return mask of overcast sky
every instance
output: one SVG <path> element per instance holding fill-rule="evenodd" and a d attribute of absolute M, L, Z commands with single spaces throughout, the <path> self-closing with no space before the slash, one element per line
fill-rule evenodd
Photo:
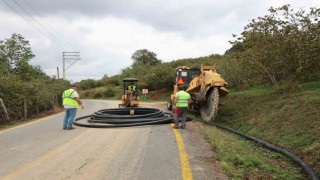
<path fill-rule="evenodd" d="M 60 77 L 62 77 L 62 52 L 80 52 L 81 60 L 72 65 L 66 72 L 66 78 L 75 82 L 84 79 L 100 79 L 106 74 L 110 76 L 118 74 L 121 70 L 132 64 L 131 56 L 136 50 L 147 49 L 157 54 L 157 58 L 165 62 L 179 59 L 206 56 L 213 54 L 222 54 L 232 46 L 227 42 L 233 39 L 231 34 L 240 34 L 251 19 L 268 14 L 268 10 L 271 6 L 276 7 L 289 4 L 294 8 L 320 7 L 320 0 L 271 0 L 267 1 L 247 0 L 116 0 L 92 0 L 88 1 L 70 0 L 0 0 L 0 40 L 9 39 L 14 32 L 20 34 L 30 41 L 31 48 L 36 57 L 29 62 L 33 65 L 40 65 L 49 76 L 57 75 L 57 66 L 60 70 Z M 71 60 L 66 66 L 70 66 Z"/>

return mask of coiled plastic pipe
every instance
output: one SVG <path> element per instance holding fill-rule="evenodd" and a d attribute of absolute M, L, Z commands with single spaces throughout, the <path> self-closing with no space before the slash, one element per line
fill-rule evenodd
<path fill-rule="evenodd" d="M 160 124 L 169 123 L 173 121 L 173 117 L 170 113 L 166 113 L 161 110 L 153 108 L 134 108 L 134 115 L 130 115 L 130 108 L 117 108 L 113 109 L 105 109 L 95 112 L 91 115 L 85 116 L 80 117 L 75 119 L 74 124 L 78 126 L 96 128 L 112 128 L 119 127 L 140 126 L 145 125 Z M 83 122 L 83 120 L 87 120 L 87 122 Z"/>

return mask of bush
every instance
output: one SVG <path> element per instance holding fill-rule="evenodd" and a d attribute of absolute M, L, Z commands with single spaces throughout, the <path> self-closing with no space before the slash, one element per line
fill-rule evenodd
<path fill-rule="evenodd" d="M 113 87 L 107 87 L 107 88 L 104 93 L 104 96 L 107 97 L 111 97 L 115 96 L 115 91 Z"/>
<path fill-rule="evenodd" d="M 86 91 L 84 91 L 80 92 L 80 98 L 88 98 L 90 94 L 90 91 L 88 90 Z"/>
<path fill-rule="evenodd" d="M 93 92 L 93 98 L 102 98 L 102 93 L 100 91 L 97 91 Z"/>
<path fill-rule="evenodd" d="M 274 93 L 277 94 L 288 94 L 297 92 L 301 91 L 301 87 L 299 87 L 298 83 L 291 82 L 291 83 L 289 82 L 287 82 L 282 84 L 279 86 L 280 87 L 276 89 Z"/>

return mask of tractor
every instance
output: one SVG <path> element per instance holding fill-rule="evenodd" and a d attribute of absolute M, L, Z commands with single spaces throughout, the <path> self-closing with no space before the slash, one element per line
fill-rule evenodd
<path fill-rule="evenodd" d="M 191 68 L 184 66 L 176 68 L 176 79 L 173 92 L 167 102 L 167 110 L 173 110 L 173 105 L 172 103 L 175 95 L 178 90 L 178 86 L 183 86 L 186 92 L 187 92 L 191 95 L 192 103 L 189 108 L 200 112 L 202 119 L 208 122 L 213 121 L 216 116 L 218 111 L 218 107 L 220 103 L 220 97 L 226 96 L 229 92 L 225 87 L 228 83 L 224 81 L 224 80 L 216 71 L 215 65 L 209 66 L 201 65 L 201 68 Z"/>
<path fill-rule="evenodd" d="M 139 105 L 139 93 L 137 87 L 138 84 L 138 80 L 134 78 L 126 78 L 124 79 L 123 80 L 123 91 L 121 104 L 119 104 L 119 108 L 122 107 L 129 107 L 133 109 L 133 107 L 138 107 Z"/>

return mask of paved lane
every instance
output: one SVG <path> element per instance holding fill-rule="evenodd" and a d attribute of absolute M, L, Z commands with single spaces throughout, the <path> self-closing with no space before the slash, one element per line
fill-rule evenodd
<path fill-rule="evenodd" d="M 64 113 L 52 116 L 30 124 L 2 132 L 0 132 L 0 146 L 2 147 L 0 153 L 0 177 L 12 179 L 181 179 L 181 174 L 179 154 L 172 130 L 169 125 L 150 126 L 110 129 L 93 129 L 78 127 L 74 130 L 62 130 L 62 120 Z M 113 101 L 85 101 L 86 105 L 86 109 L 78 111 L 77 117 L 89 114 L 97 110 L 107 108 L 115 108 L 119 102 Z"/>

